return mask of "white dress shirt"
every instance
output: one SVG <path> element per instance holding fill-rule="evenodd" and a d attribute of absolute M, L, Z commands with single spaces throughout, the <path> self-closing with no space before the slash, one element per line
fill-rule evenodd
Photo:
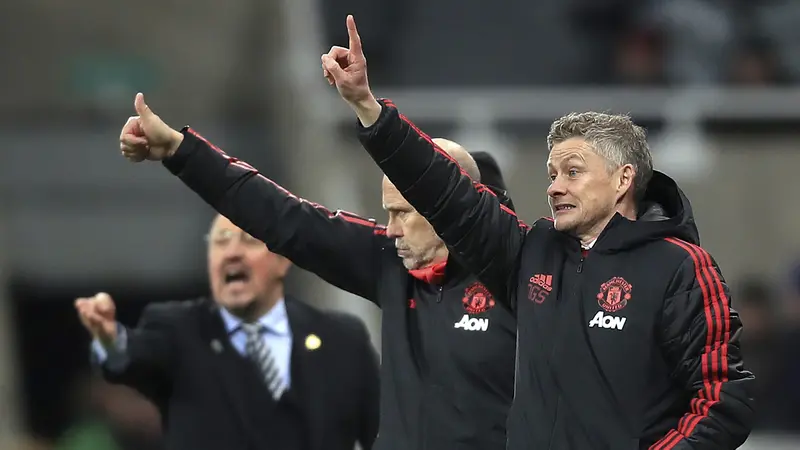
<path fill-rule="evenodd" d="M 292 336 L 284 300 L 280 299 L 268 313 L 261 317 L 258 321 L 264 328 L 262 338 L 270 350 L 287 389 L 291 386 L 291 358 L 293 337 Z M 242 355 L 246 355 L 245 347 L 246 343 L 246 333 L 241 329 L 242 320 L 233 315 L 224 308 L 219 308 L 220 314 L 223 321 L 232 346 Z M 108 357 L 108 352 L 123 353 L 127 350 L 127 332 L 125 327 L 118 323 L 118 335 L 113 348 L 105 349 L 98 340 L 93 340 L 92 347 L 101 365 Z"/>

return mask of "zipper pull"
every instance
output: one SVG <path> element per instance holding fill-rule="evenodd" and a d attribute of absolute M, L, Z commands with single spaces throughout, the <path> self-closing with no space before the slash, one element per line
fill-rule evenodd
<path fill-rule="evenodd" d="M 577 273 L 581 273 L 582 271 L 583 264 L 588 254 L 589 250 L 587 249 L 581 248 L 581 257 L 579 263 L 577 267 Z"/>
<path fill-rule="evenodd" d="M 439 291 L 437 297 L 437 303 L 439 303 L 442 301 L 443 293 L 443 286 L 439 286 Z"/>

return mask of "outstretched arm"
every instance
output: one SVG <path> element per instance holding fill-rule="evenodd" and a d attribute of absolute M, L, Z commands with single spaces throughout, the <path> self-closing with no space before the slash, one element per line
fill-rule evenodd
<path fill-rule="evenodd" d="M 174 331 L 174 325 L 181 308 L 175 304 L 153 304 L 146 307 L 136 328 L 127 328 L 118 323 L 114 323 L 117 329 L 116 338 L 112 341 L 102 345 L 99 339 L 94 340 L 92 346 L 92 363 L 97 366 L 106 380 L 131 387 L 152 400 L 159 402 L 164 399 L 171 386 L 176 365 L 179 360 L 176 348 L 176 337 Z"/>
<path fill-rule="evenodd" d="M 518 220 L 514 212 L 502 204 L 490 189 L 474 182 L 455 162 L 424 133 L 400 113 L 389 100 L 377 101 L 370 90 L 367 78 L 366 61 L 353 17 L 348 15 L 347 21 L 349 48 L 333 47 L 329 53 L 322 56 L 323 72 L 329 83 L 336 86 L 340 94 L 355 111 L 361 124 L 360 137 L 363 146 L 405 198 L 428 220 L 453 253 L 492 290 L 501 298 L 506 298 L 522 244 L 528 228 Z"/>
<path fill-rule="evenodd" d="M 427 219 L 455 255 L 492 290 L 501 298 L 505 298 L 513 281 L 518 258 L 528 227 L 518 219 L 514 211 L 502 204 L 493 191 L 481 184 L 473 182 L 454 160 L 435 144 L 430 138 L 399 112 L 390 100 L 382 100 L 380 116 L 371 127 L 359 126 L 359 136 L 363 146 L 404 197 Z"/>
<path fill-rule="evenodd" d="M 317 204 L 301 199 L 262 175 L 253 167 L 228 155 L 188 127 L 179 132 L 169 127 L 146 105 L 142 94 L 137 94 L 134 106 L 138 115 L 130 118 L 123 128 L 120 138 L 122 154 L 131 161 L 161 160 L 170 171 L 211 206 L 249 234 L 265 242 L 271 251 L 285 256 L 298 266 L 316 274 L 331 284 L 376 302 L 376 283 L 378 278 L 380 249 L 388 243 L 384 229 L 372 221 L 341 211 L 331 211 Z"/>
<path fill-rule="evenodd" d="M 379 266 L 379 251 L 382 246 L 388 244 L 384 228 L 373 221 L 342 211 L 332 211 L 320 205 L 301 199 L 262 175 L 253 167 L 228 155 L 192 130 L 187 128 L 182 131 L 184 139 L 174 155 L 164 160 L 164 165 L 183 182 L 211 206 L 249 234 L 265 242 L 271 251 L 283 255 L 302 268 L 316 274 L 333 285 L 373 301 L 377 300 L 376 291 Z"/>

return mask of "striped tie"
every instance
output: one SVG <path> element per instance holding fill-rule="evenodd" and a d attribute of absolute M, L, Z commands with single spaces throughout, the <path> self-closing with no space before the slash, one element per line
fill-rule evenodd
<path fill-rule="evenodd" d="M 247 336 L 246 345 L 246 354 L 258 367 L 269 390 L 275 400 L 279 400 L 286 388 L 285 383 L 279 371 L 274 358 L 269 348 L 264 341 L 261 335 L 263 328 L 260 324 L 243 324 L 242 327 Z"/>

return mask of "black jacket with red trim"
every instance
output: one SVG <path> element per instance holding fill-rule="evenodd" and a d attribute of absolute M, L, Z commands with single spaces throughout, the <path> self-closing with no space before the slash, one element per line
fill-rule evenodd
<path fill-rule="evenodd" d="M 409 275 L 382 225 L 343 211 L 334 212 L 295 196 L 257 172 L 253 167 L 226 154 L 186 127 L 182 144 L 173 156 L 163 162 L 166 167 L 211 206 L 249 234 L 265 242 L 271 251 L 285 256 L 298 266 L 315 274 L 333 285 L 372 301 L 382 309 L 382 349 L 380 427 L 374 450 L 504 450 L 506 443 L 506 422 L 513 395 L 516 331 L 516 322 L 506 300 L 493 298 L 489 291 L 453 259 L 447 261 L 443 283 L 429 284 Z"/>
<path fill-rule="evenodd" d="M 657 171 L 650 182 L 639 220 L 631 221 L 617 214 L 585 256 L 577 239 L 555 230 L 551 220 L 542 219 L 527 227 L 486 188 L 471 181 L 461 169 L 387 100 L 376 124 L 360 130 L 361 143 L 408 201 L 428 219 L 456 256 L 499 298 L 511 298 L 518 321 L 518 362 L 515 399 L 508 421 L 509 449 L 599 450 L 656 449 L 734 449 L 746 440 L 753 423 L 753 375 L 744 369 L 739 343 L 742 326 L 737 313 L 731 308 L 729 292 L 716 263 L 701 246 L 689 202 L 672 179 Z"/>

